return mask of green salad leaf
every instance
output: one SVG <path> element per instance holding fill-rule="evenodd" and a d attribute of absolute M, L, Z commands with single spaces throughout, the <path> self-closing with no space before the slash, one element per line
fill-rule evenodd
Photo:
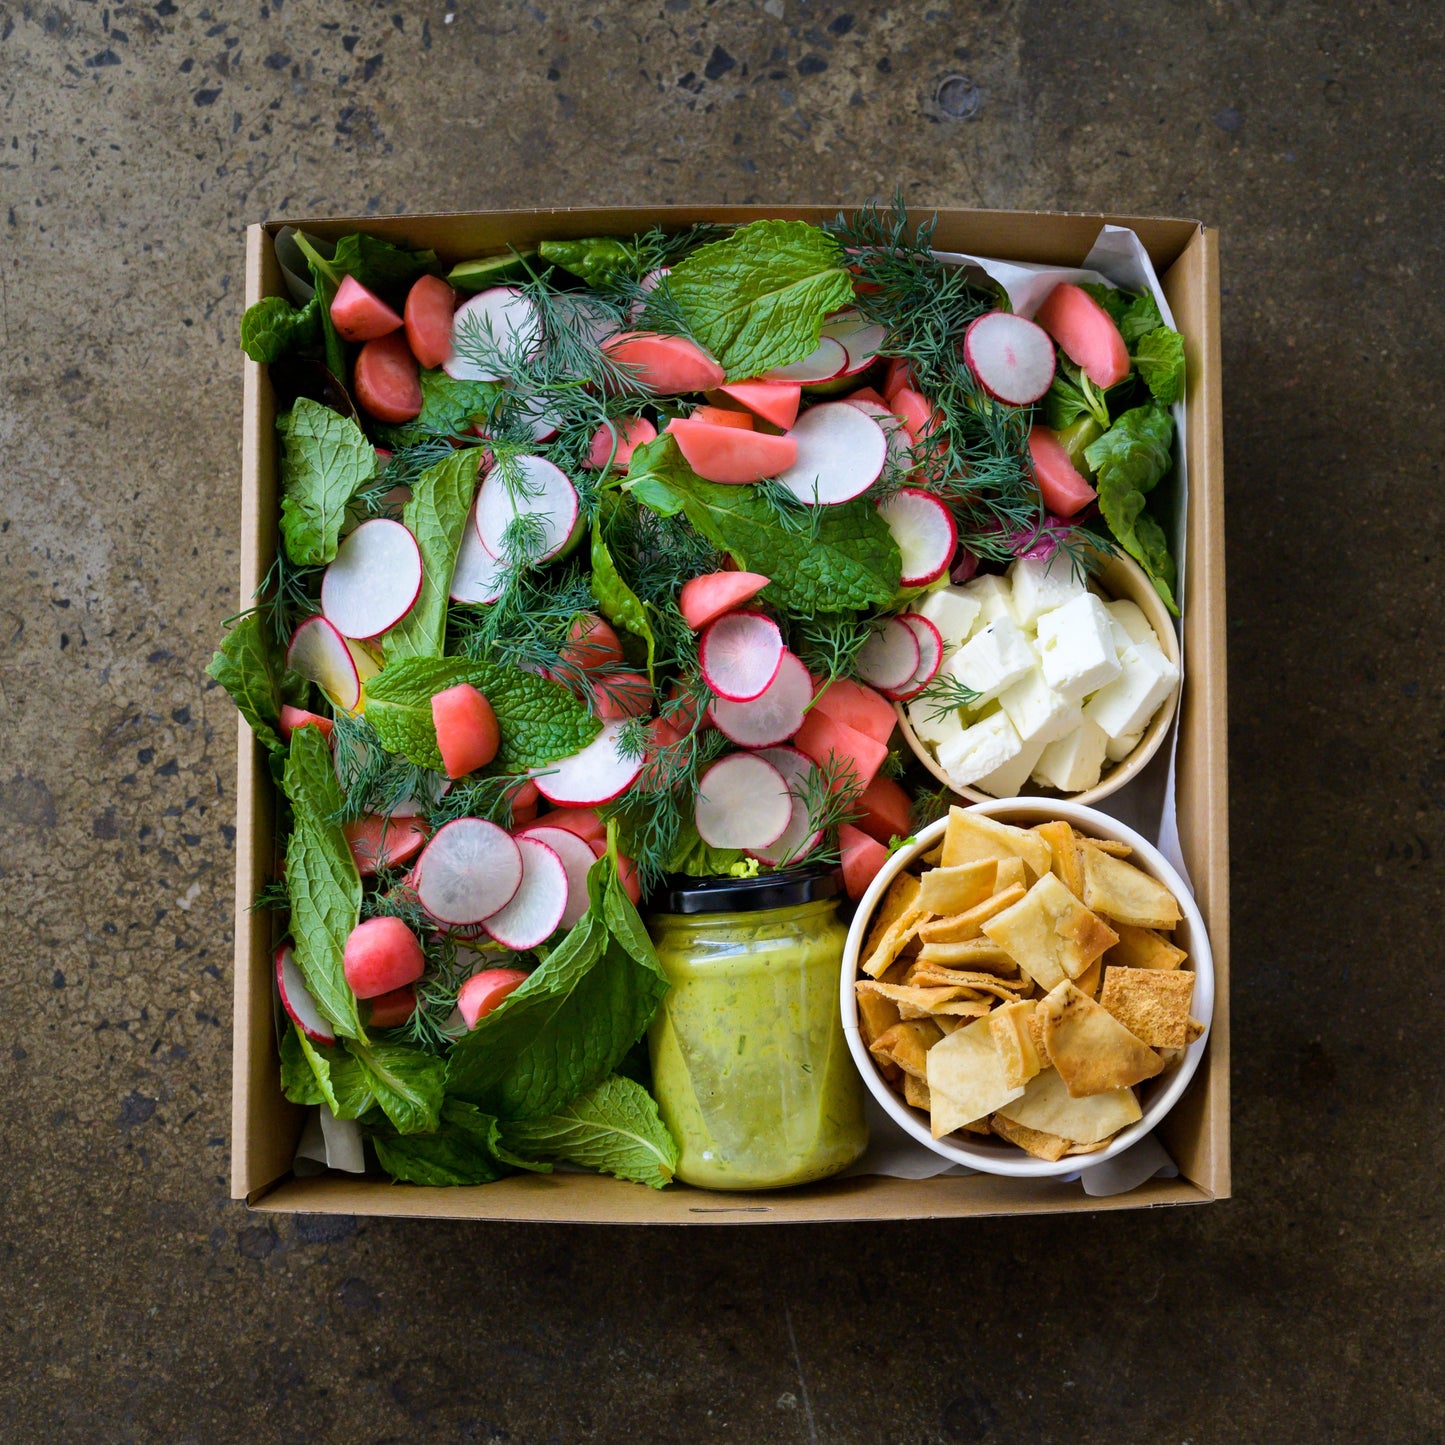
<path fill-rule="evenodd" d="M 442 1105 L 437 1126 L 432 1132 L 404 1134 L 387 1127 L 386 1120 L 367 1120 L 368 1132 L 382 1167 L 395 1180 L 425 1185 L 476 1185 L 495 1181 L 521 1166 L 546 1170 L 550 1166 L 526 1164 L 510 1155 L 502 1143 L 497 1119 L 461 1100 L 448 1097 Z"/>
<path fill-rule="evenodd" d="M 633 259 L 633 249 L 621 240 L 611 237 L 592 237 L 573 240 L 543 241 L 538 244 L 538 253 L 542 260 L 561 267 L 593 287 L 603 286 L 628 267 Z"/>
<path fill-rule="evenodd" d="M 1163 327 L 1164 323 L 1156 301 L 1151 293 L 1145 292 L 1137 296 L 1130 297 L 1122 317 L 1116 319 L 1126 345 L 1133 347 L 1137 341 L 1147 333 Z"/>
<path fill-rule="evenodd" d="M 1182 336 L 1172 329 L 1162 326 L 1144 334 L 1136 343 L 1134 358 L 1138 371 L 1156 402 L 1164 406 L 1172 405 L 1182 395 L 1185 377 L 1185 361 Z"/>
<path fill-rule="evenodd" d="M 344 1044 L 326 1046 L 312 1043 L 293 1022 L 281 1041 L 282 1085 L 287 1098 L 298 1104 L 326 1103 L 336 1118 L 358 1119 L 375 1101 L 367 1074 L 359 1061 L 348 1052 Z"/>
<path fill-rule="evenodd" d="M 259 741 L 269 750 L 282 751 L 286 747 L 279 734 L 280 707 L 284 703 L 301 706 L 307 694 L 307 681 L 285 667 L 283 657 L 259 611 L 244 615 L 227 633 L 206 671 L 228 692 Z"/>
<path fill-rule="evenodd" d="M 279 296 L 267 297 L 246 309 L 241 322 L 241 347 L 251 360 L 264 364 L 269 364 L 295 352 L 316 347 L 322 342 L 322 331 L 319 302 L 315 294 L 303 307 L 295 307 L 286 298 Z"/>
<path fill-rule="evenodd" d="M 345 941 L 358 923 L 362 889 L 354 858 L 340 827 L 329 820 L 340 810 L 343 801 L 327 740 L 318 728 L 301 728 L 293 734 L 282 780 L 283 789 L 292 806 L 293 828 L 286 847 L 285 880 L 289 898 L 295 959 L 320 1011 L 341 1036 L 365 1040 L 355 998 L 345 979 L 343 956 Z"/>
<path fill-rule="evenodd" d="M 382 646 L 387 660 L 408 657 L 439 657 L 443 655 L 449 593 L 454 567 L 476 488 L 479 455 L 475 449 L 461 449 L 429 468 L 413 483 L 411 499 L 406 504 L 401 518 L 418 543 L 423 567 L 422 590 L 408 613 L 384 635 Z"/>
<path fill-rule="evenodd" d="M 298 566 L 322 566 L 334 560 L 349 500 L 376 474 L 376 451 L 356 422 L 304 396 L 275 421 L 282 445 L 280 464 L 282 499 L 281 531 L 288 556 Z"/>
<path fill-rule="evenodd" d="M 371 1096 L 400 1134 L 428 1133 L 438 1129 L 445 1088 L 445 1061 L 438 1056 L 405 1044 L 363 1043 L 353 1040 L 345 1045 L 346 1051 L 359 1067 Z"/>
<path fill-rule="evenodd" d="M 1120 324 L 1127 313 L 1132 299 L 1129 293 L 1104 283 L 1079 283 L 1079 287 L 1104 309 L 1116 325 Z"/>
<path fill-rule="evenodd" d="M 539 1118 L 503 1123 L 500 1136 L 508 1147 L 524 1155 L 558 1159 L 660 1189 L 672 1180 L 679 1157 L 679 1148 L 659 1116 L 657 1106 L 645 1088 L 628 1078 L 613 1074 L 554 1113 Z"/>
<path fill-rule="evenodd" d="M 592 525 L 590 548 L 591 570 L 590 586 L 602 614 L 609 622 L 622 627 L 646 643 L 649 680 L 653 676 L 656 642 L 646 607 L 619 572 L 604 538 L 600 516 Z"/>
<path fill-rule="evenodd" d="M 332 321 L 330 308 L 343 275 L 334 268 L 331 261 L 320 248 L 320 244 L 297 230 L 293 235 L 293 241 L 307 259 L 311 275 L 321 328 L 324 356 L 327 368 L 343 387 L 349 381 L 346 349 Z"/>
<path fill-rule="evenodd" d="M 742 227 L 725 239 L 700 246 L 670 269 L 668 288 L 694 338 L 723 366 L 729 380 L 752 378 L 770 369 L 801 360 L 818 347 L 821 327 L 827 315 L 851 304 L 854 290 L 845 252 L 836 240 L 817 227 L 801 221 L 761 220 Z"/>
<path fill-rule="evenodd" d="M 306 1042 L 297 1025 L 290 1021 L 282 1034 L 279 1046 L 282 1092 L 289 1101 L 298 1105 L 313 1106 L 329 1101 L 321 1082 L 308 1057 Z"/>
<path fill-rule="evenodd" d="M 693 877 L 719 876 L 729 874 L 746 856 L 742 850 L 715 847 L 704 842 L 699 835 L 690 809 L 681 818 L 675 847 L 666 862 L 665 871 Z"/>
<path fill-rule="evenodd" d="M 363 233 L 356 233 L 339 239 L 329 265 L 338 286 L 342 276 L 349 275 L 373 292 L 398 296 L 404 293 L 416 279 L 436 266 L 437 258 L 433 250 L 406 250 Z"/>
<path fill-rule="evenodd" d="M 502 664 L 457 658 L 397 658 L 366 684 L 365 716 L 389 751 L 401 753 L 417 765 L 439 771 L 443 768 L 431 712 L 432 695 L 464 681 L 476 687 L 491 704 L 502 734 L 497 763 L 505 769 L 515 770 L 539 767 L 582 750 L 597 734 L 601 725 L 581 702 L 562 686 L 527 671 Z"/>
<path fill-rule="evenodd" d="M 455 379 L 439 368 L 423 370 L 418 374 L 423 401 L 421 413 L 410 426 L 457 436 L 484 422 L 505 388 L 500 382 Z"/>

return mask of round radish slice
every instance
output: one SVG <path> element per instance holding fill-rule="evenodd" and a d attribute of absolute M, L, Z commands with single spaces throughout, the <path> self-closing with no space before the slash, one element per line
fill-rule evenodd
<path fill-rule="evenodd" d="M 534 357 L 542 344 L 542 326 L 534 305 L 518 288 L 505 286 L 488 289 L 471 298 L 456 311 L 452 324 L 452 350 L 442 367 L 456 380 L 498 381 L 510 374 L 505 368 L 509 360 Z"/>
<path fill-rule="evenodd" d="M 896 619 L 910 629 L 918 642 L 920 657 L 919 665 L 905 686 L 894 695 L 900 699 L 907 699 L 922 691 L 935 677 L 941 665 L 944 649 L 943 639 L 936 625 L 929 619 L 917 613 L 903 613 Z"/>
<path fill-rule="evenodd" d="M 1009 405 L 1027 405 L 1039 400 L 1049 389 L 1055 373 L 1055 350 L 1049 335 L 1040 325 L 1009 312 L 994 311 L 977 318 L 965 329 L 963 346 L 965 360 L 982 387 L 991 396 Z"/>
<path fill-rule="evenodd" d="M 902 554 L 901 585 L 908 587 L 924 586 L 942 576 L 949 566 L 957 547 L 957 529 L 953 516 L 944 502 L 930 493 L 914 488 L 903 488 L 878 508 Z"/>
<path fill-rule="evenodd" d="M 802 725 L 812 694 L 812 680 L 805 666 L 792 652 L 785 649 L 774 679 L 757 698 L 747 702 L 735 702 L 715 697 L 709 707 L 709 715 L 720 731 L 733 742 L 746 747 L 763 747 L 780 743 L 793 736 Z"/>
<path fill-rule="evenodd" d="M 550 801 L 560 805 L 589 808 L 611 801 L 627 789 L 641 772 L 645 760 L 622 753 L 618 740 L 626 723 L 617 721 L 604 723 L 596 738 L 578 753 L 548 765 L 534 774 L 537 789 Z"/>
<path fill-rule="evenodd" d="M 284 1010 L 290 1018 L 312 1042 L 327 1045 L 336 1044 L 336 1035 L 330 1023 L 326 1020 L 305 983 L 299 966 L 295 960 L 292 944 L 287 940 L 278 949 L 274 958 L 278 990 Z"/>
<path fill-rule="evenodd" d="M 848 402 L 818 404 L 800 415 L 793 429 L 787 435 L 795 439 L 799 448 L 796 462 L 776 479 L 806 504 L 839 504 L 865 493 L 883 471 L 887 455 L 887 438 L 879 423 Z"/>
<path fill-rule="evenodd" d="M 800 361 L 771 369 L 763 373 L 761 379 L 769 382 L 812 383 L 830 380 L 847 369 L 849 357 L 847 349 L 841 342 L 830 336 L 822 335 L 816 349 Z"/>
<path fill-rule="evenodd" d="M 495 464 L 484 476 L 476 500 L 476 531 L 484 547 L 496 558 L 508 561 L 508 530 L 519 515 L 538 518 L 524 535 L 528 562 L 540 563 L 558 554 L 568 542 L 579 517 L 579 501 L 576 489 L 560 468 L 542 457 L 523 455 L 504 466 Z"/>
<path fill-rule="evenodd" d="M 777 768 L 792 796 L 792 809 L 789 822 L 778 839 L 764 848 L 749 850 L 761 862 L 773 867 L 785 860 L 796 863 L 816 847 L 823 837 L 822 830 L 809 828 L 810 818 L 805 796 L 809 776 L 816 766 L 810 758 L 795 747 L 782 746 L 760 749 L 756 754 Z"/>
<path fill-rule="evenodd" d="M 707 684 L 717 696 L 732 702 L 748 702 L 759 697 L 777 676 L 785 649 L 779 628 L 772 619 L 757 611 L 740 610 L 727 613 L 708 624 L 701 634 L 699 646 L 700 668 Z"/>
<path fill-rule="evenodd" d="M 323 573 L 320 594 L 323 615 L 345 636 L 362 639 L 378 636 L 399 621 L 410 611 L 421 591 L 423 571 L 420 550 L 411 532 L 401 523 L 383 518 L 362 522 L 341 541 L 336 556 Z"/>
<path fill-rule="evenodd" d="M 695 808 L 695 822 L 701 839 L 711 847 L 749 849 L 765 848 L 780 838 L 792 817 L 792 797 L 779 769 L 754 753 L 733 753 L 716 762 L 702 776 Z"/>
<path fill-rule="evenodd" d="M 851 405 L 876 421 L 883 430 L 887 441 L 886 461 L 888 466 L 899 472 L 906 473 L 913 469 L 912 438 L 902 419 L 886 407 L 870 400 L 850 397 L 845 404 Z"/>
<path fill-rule="evenodd" d="M 656 289 L 661 280 L 670 274 L 670 267 L 662 267 L 649 272 L 638 282 L 638 294 L 629 305 L 628 318 L 630 322 L 636 322 L 644 312 L 652 291 Z"/>
<path fill-rule="evenodd" d="M 568 875 L 560 856 L 547 843 L 532 836 L 523 836 L 515 840 L 522 859 L 522 876 L 520 885 L 505 906 L 486 919 L 485 928 L 489 935 L 504 946 L 520 951 L 536 947 L 550 937 L 560 924 L 568 903 Z"/>
<path fill-rule="evenodd" d="M 510 901 L 523 879 L 523 862 L 515 842 L 502 828 L 478 818 L 461 818 L 448 823 L 438 830 L 421 854 L 414 871 L 415 888 L 421 904 L 432 918 L 447 925 L 468 925 L 485 921 Z"/>
<path fill-rule="evenodd" d="M 561 293 L 553 297 L 552 303 L 559 317 L 563 319 L 568 330 L 599 346 L 620 329 L 615 313 L 608 307 L 592 297 L 575 293 Z"/>
<path fill-rule="evenodd" d="M 544 843 L 559 857 L 566 872 L 567 896 L 559 927 L 569 930 L 586 912 L 589 905 L 587 876 L 596 858 L 592 849 L 582 837 L 569 829 L 548 825 L 545 820 L 521 829 L 519 833 Z"/>
<path fill-rule="evenodd" d="M 867 323 L 855 314 L 851 316 L 837 318 L 822 326 L 821 336 L 831 337 L 844 346 L 849 360 L 842 374 L 849 375 L 863 371 L 875 361 L 886 340 L 886 330 L 882 325 Z"/>
<path fill-rule="evenodd" d="M 912 630 L 897 618 L 889 618 L 874 629 L 858 653 L 855 671 L 864 681 L 885 692 L 890 692 L 906 686 L 918 668 L 921 659 L 918 641 Z"/>
<path fill-rule="evenodd" d="M 449 590 L 451 600 L 461 603 L 488 604 L 496 601 L 506 588 L 510 568 L 490 553 L 482 543 L 475 526 L 476 506 L 475 501 L 463 532 Z"/>
<path fill-rule="evenodd" d="M 376 661 L 363 649 L 344 638 L 334 625 L 324 617 L 314 616 L 300 624 L 293 634 L 286 655 L 286 666 L 319 685 L 336 706 L 352 713 L 360 704 L 362 683 L 379 671 Z"/>
<path fill-rule="evenodd" d="M 521 401 L 516 414 L 520 425 L 529 428 L 533 442 L 542 443 L 550 441 L 558 435 L 562 421 L 547 409 L 546 402 L 534 396 Z"/>

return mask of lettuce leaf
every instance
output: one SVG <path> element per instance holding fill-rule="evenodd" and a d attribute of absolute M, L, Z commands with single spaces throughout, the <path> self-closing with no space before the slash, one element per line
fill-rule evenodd
<path fill-rule="evenodd" d="M 1104 309 L 1116 325 L 1120 324 L 1128 310 L 1132 297 L 1126 292 L 1112 286 L 1096 283 L 1079 283 L 1079 287 Z"/>
<path fill-rule="evenodd" d="M 319 302 L 315 293 L 303 307 L 296 308 L 285 298 L 278 296 L 267 297 L 246 309 L 241 321 L 241 346 L 247 357 L 259 363 L 268 364 L 294 352 L 314 348 L 322 342 L 322 329 Z"/>
<path fill-rule="evenodd" d="M 729 380 L 752 378 L 771 368 L 801 360 L 817 347 L 824 318 L 851 303 L 854 289 L 845 254 L 836 239 L 806 222 L 763 220 L 741 227 L 729 237 L 697 248 L 670 269 L 668 288 L 694 338 L 722 364 Z"/>
<path fill-rule="evenodd" d="M 1143 335 L 1136 343 L 1134 359 L 1138 371 L 1156 402 L 1164 406 L 1172 405 L 1182 395 L 1185 377 L 1185 362 L 1182 336 L 1171 329 L 1161 326 Z"/>
<path fill-rule="evenodd" d="M 362 233 L 356 233 L 341 238 L 337 243 L 329 264 L 338 285 L 342 276 L 349 275 L 373 292 L 396 297 L 403 295 L 413 282 L 437 264 L 436 252 L 429 250 L 409 251 Z"/>
<path fill-rule="evenodd" d="M 593 237 L 573 240 L 540 241 L 537 252 L 543 260 L 560 267 L 583 280 L 588 286 L 599 287 L 610 281 L 634 261 L 633 249 L 619 239 L 611 237 Z"/>
<path fill-rule="evenodd" d="M 277 417 L 276 425 L 282 444 L 280 475 L 282 494 L 281 529 L 287 554 L 297 566 L 322 566 L 334 560 L 348 502 L 376 473 L 376 452 L 356 422 L 313 400 L 299 397 L 291 410 Z"/>
<path fill-rule="evenodd" d="M 283 657 L 258 611 L 243 616 L 223 638 L 222 644 L 205 671 L 226 689 L 261 744 L 276 753 L 286 748 L 279 734 L 279 716 L 281 704 L 301 705 L 307 696 L 307 681 L 285 667 Z"/>
<path fill-rule="evenodd" d="M 502 1143 L 497 1119 L 460 1100 L 448 1098 L 442 1105 L 436 1129 L 426 1133 L 401 1134 L 387 1127 L 385 1121 L 366 1120 L 369 1134 L 381 1165 L 393 1179 L 424 1185 L 446 1186 L 482 1184 L 495 1181 L 519 1167 L 535 1168 L 544 1172 L 551 1166 L 526 1164 L 512 1157 Z"/>
<path fill-rule="evenodd" d="M 400 1134 L 430 1133 L 439 1127 L 445 1086 L 445 1061 L 438 1056 L 404 1044 L 363 1043 L 352 1040 L 344 1048 L 358 1066 L 371 1096 Z"/>
<path fill-rule="evenodd" d="M 649 676 L 652 681 L 656 642 L 646 607 L 619 572 L 603 535 L 603 520 L 600 516 L 592 525 L 590 548 L 591 571 L 590 586 L 602 614 L 608 621 L 623 628 L 646 643 Z"/>
<path fill-rule="evenodd" d="M 358 1119 L 375 1101 L 366 1073 L 357 1059 L 348 1053 L 344 1045 L 326 1046 L 312 1043 L 293 1022 L 282 1038 L 280 1049 L 283 1093 L 293 1102 L 300 1104 L 326 1103 L 336 1118 Z"/>
<path fill-rule="evenodd" d="M 1153 295 L 1146 292 L 1129 299 L 1129 303 L 1121 318 L 1116 318 L 1126 345 L 1133 347 L 1138 340 L 1146 334 L 1163 326 L 1163 319 Z"/>

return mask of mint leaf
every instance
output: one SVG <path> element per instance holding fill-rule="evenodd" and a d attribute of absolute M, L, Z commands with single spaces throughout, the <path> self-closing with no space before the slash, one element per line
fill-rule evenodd
<path fill-rule="evenodd" d="M 334 559 L 349 500 L 376 472 L 376 453 L 356 422 L 308 398 L 299 398 L 291 410 L 277 417 L 276 425 L 282 444 L 280 475 L 283 494 L 281 528 L 288 557 L 299 566 L 321 566 Z"/>
<path fill-rule="evenodd" d="M 458 1099 L 447 1099 L 441 1109 L 439 1124 L 433 1133 L 401 1135 L 379 1125 L 368 1130 L 382 1168 L 394 1179 L 423 1185 L 445 1186 L 482 1184 L 495 1181 L 511 1171 L 512 1160 L 500 1157 L 500 1132 L 495 1118 Z"/>
<path fill-rule="evenodd" d="M 458 451 L 424 471 L 413 485 L 411 498 L 404 508 L 402 519 L 418 543 L 423 567 L 422 590 L 409 612 L 384 635 L 382 646 L 387 659 L 402 657 L 440 657 L 443 653 L 450 582 L 476 488 L 479 454 L 475 448 Z"/>
<path fill-rule="evenodd" d="M 294 352 L 318 346 L 322 338 L 319 303 L 314 295 L 303 307 L 297 308 L 281 296 L 267 297 L 246 309 L 241 321 L 241 347 L 250 359 L 259 363 L 268 364 Z"/>
<path fill-rule="evenodd" d="M 742 227 L 725 239 L 699 247 L 671 268 L 668 288 L 694 338 L 722 364 L 729 380 L 752 378 L 773 367 L 799 361 L 818 347 L 822 323 L 829 314 L 852 303 L 853 287 L 845 253 L 835 239 L 806 222 L 762 220 Z"/>
<path fill-rule="evenodd" d="M 1182 336 L 1171 329 L 1162 326 L 1145 334 L 1137 340 L 1134 358 L 1139 374 L 1146 384 L 1154 400 L 1162 406 L 1172 405 L 1182 394 L 1185 375 L 1185 362 Z"/>
<path fill-rule="evenodd" d="M 455 436 L 464 434 L 473 427 L 486 421 L 494 405 L 505 389 L 502 383 L 454 379 L 441 369 L 421 370 L 419 377 L 423 400 L 422 411 L 410 426 Z"/>
<path fill-rule="evenodd" d="M 560 1159 L 658 1189 L 672 1181 L 680 1150 L 659 1117 L 656 1103 L 640 1084 L 614 1074 L 555 1113 L 532 1120 L 504 1123 L 500 1134 L 507 1147 L 526 1155 Z"/>
<path fill-rule="evenodd" d="M 403 1044 L 362 1043 L 353 1040 L 345 1047 L 358 1066 L 371 1095 L 400 1134 L 430 1133 L 439 1127 L 445 1084 L 445 1062 L 440 1057 Z"/>
<path fill-rule="evenodd" d="M 601 726 L 582 703 L 562 686 L 512 666 L 462 658 L 398 658 L 367 684 L 364 712 L 388 751 L 401 753 L 418 765 L 440 771 L 443 767 L 431 714 L 432 695 L 464 681 L 476 687 L 490 702 L 502 733 L 497 762 L 502 768 L 514 771 L 542 766 L 579 751 L 596 736 Z"/>
<path fill-rule="evenodd" d="M 298 703 L 305 697 L 307 682 L 286 668 L 281 654 L 259 612 L 251 612 L 240 619 L 223 638 L 222 644 L 205 671 L 226 689 L 261 744 L 272 751 L 283 751 L 285 746 L 279 734 L 279 715 L 282 702 Z"/>
<path fill-rule="evenodd" d="M 300 728 L 293 736 L 282 779 L 282 787 L 293 808 L 293 828 L 286 847 L 285 879 L 290 902 L 295 959 L 320 1011 L 342 1036 L 365 1040 L 354 996 L 345 979 L 343 957 L 344 943 L 359 921 L 361 884 L 352 853 L 340 828 L 328 820 L 342 808 L 342 794 L 334 772 L 329 744 L 318 728 Z"/>
<path fill-rule="evenodd" d="M 790 530 L 754 487 L 713 484 L 698 478 L 684 462 L 673 438 L 666 434 L 634 452 L 625 486 L 634 498 L 663 516 L 682 511 L 695 530 L 732 556 L 742 568 L 772 578 L 762 597 L 794 617 L 883 606 L 893 599 L 900 585 L 901 559 L 898 547 L 876 506 L 866 499 L 819 508 L 816 530 Z"/>
<path fill-rule="evenodd" d="M 574 240 L 540 241 L 537 251 L 543 260 L 561 267 L 593 287 L 604 285 L 629 266 L 633 259 L 633 250 L 620 240 L 610 237 L 595 237 Z"/>

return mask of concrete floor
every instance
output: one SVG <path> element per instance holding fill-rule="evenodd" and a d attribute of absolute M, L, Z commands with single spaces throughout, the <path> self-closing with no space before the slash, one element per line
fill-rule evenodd
<path fill-rule="evenodd" d="M 1440 287 L 1442 13 L 1431 3 L 953 3 L 565 3 L 97 5 L 0 0 L 0 866 L 7 906 L 0 998 L 0 1407 L 8 1440 L 53 1440 L 1429 1441 L 1443 1432 L 1439 938 L 1445 801 L 1441 658 Z M 1235 1201 L 1199 1210 L 1009 1222 L 677 1233 L 252 1217 L 227 1198 L 233 719 L 201 671 L 235 599 L 242 225 L 260 217 L 630 200 L 855 201 L 901 187 L 914 202 L 1189 214 L 1223 230 L 1233 734 Z M 933 97 L 951 71 L 977 86 L 973 119 L 947 119 Z"/>

